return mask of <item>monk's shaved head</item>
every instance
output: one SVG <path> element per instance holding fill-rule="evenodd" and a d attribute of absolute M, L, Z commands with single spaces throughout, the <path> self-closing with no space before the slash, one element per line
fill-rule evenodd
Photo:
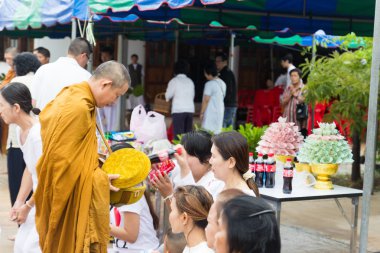
<path fill-rule="evenodd" d="M 102 78 L 106 78 L 112 81 L 112 86 L 115 87 L 122 87 L 126 83 L 130 84 L 131 83 L 131 79 L 128 71 L 124 65 L 115 61 L 108 61 L 104 63 L 98 66 L 98 67 L 95 71 L 92 77 L 96 80 Z"/>

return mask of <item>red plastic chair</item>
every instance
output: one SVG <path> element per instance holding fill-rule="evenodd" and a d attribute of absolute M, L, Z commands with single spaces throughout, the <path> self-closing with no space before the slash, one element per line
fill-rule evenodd
<path fill-rule="evenodd" d="M 272 118 L 272 122 L 277 122 L 279 117 L 283 116 L 282 115 L 282 108 L 279 106 L 274 106 L 273 109 Z"/>

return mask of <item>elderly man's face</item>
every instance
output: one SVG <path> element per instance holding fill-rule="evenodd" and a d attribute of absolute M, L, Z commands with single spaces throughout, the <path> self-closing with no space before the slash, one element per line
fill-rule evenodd
<path fill-rule="evenodd" d="M 291 71 L 290 77 L 292 84 L 295 85 L 299 83 L 300 81 L 300 77 L 298 73 L 299 72 L 294 71 L 292 73 Z"/>
<path fill-rule="evenodd" d="M 4 56 L 5 60 L 8 65 L 12 67 L 13 65 L 13 58 L 14 58 L 12 54 L 8 53 L 5 53 Z"/>
<path fill-rule="evenodd" d="M 110 82 L 103 84 L 100 88 L 99 94 L 98 95 L 96 101 L 97 106 L 101 108 L 105 106 L 108 106 L 114 104 L 120 96 L 124 95 L 127 91 L 129 87 L 128 83 L 126 82 L 123 86 L 119 87 L 113 87 L 112 85 L 112 81 L 108 81 Z"/>

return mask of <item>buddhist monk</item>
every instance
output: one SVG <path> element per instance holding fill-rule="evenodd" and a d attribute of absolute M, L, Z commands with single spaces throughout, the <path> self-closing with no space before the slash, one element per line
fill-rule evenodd
<path fill-rule="evenodd" d="M 59 252 L 59 253 L 106 252 L 109 238 L 109 201 L 110 181 L 115 175 L 107 176 L 98 166 L 96 127 L 96 107 L 103 107 L 111 104 L 128 90 L 130 79 L 127 69 L 121 64 L 114 61 L 110 61 L 100 65 L 88 81 L 64 88 L 54 100 L 50 102 L 40 114 L 41 134 L 43 149 L 43 153 L 37 165 L 37 171 L 39 184 L 34 195 L 36 208 L 36 226 L 40 239 L 40 247 L 44 253 Z"/>

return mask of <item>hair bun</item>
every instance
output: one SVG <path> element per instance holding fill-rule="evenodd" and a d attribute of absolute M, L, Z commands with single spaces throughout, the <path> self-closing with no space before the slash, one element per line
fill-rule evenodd
<path fill-rule="evenodd" d="M 35 115 L 39 115 L 41 111 L 40 109 L 36 108 L 32 108 L 32 110 L 31 110 Z"/>

